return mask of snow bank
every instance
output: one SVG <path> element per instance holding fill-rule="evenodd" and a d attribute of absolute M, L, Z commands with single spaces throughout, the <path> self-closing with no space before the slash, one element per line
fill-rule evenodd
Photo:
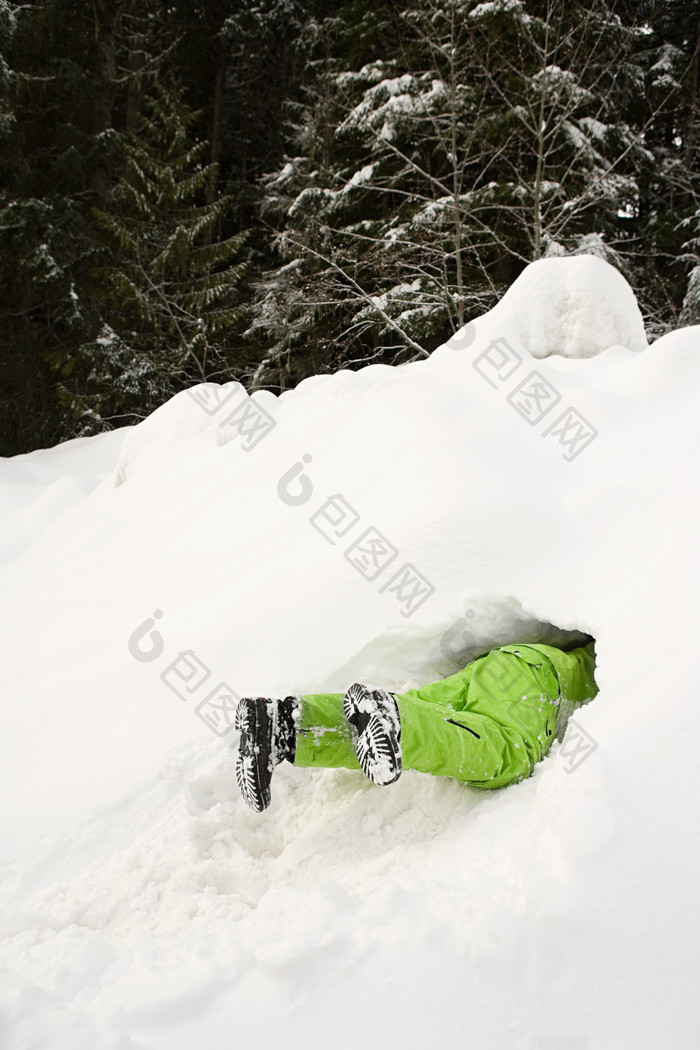
<path fill-rule="evenodd" d="M 2 836 L 3 892 L 1 1029 L 4 1047 L 101 1048 L 267 1045 L 351 1047 L 363 1036 L 373 1043 L 549 1050 L 696 1045 L 697 800 L 699 707 L 691 654 L 696 647 L 700 503 L 694 479 L 699 448 L 700 328 L 681 329 L 643 350 L 632 293 L 596 259 L 550 259 L 530 267 L 497 306 L 424 361 L 398 369 L 377 366 L 310 379 L 278 398 L 210 384 L 179 395 L 110 449 L 112 472 L 2 570 L 4 662 Z M 480 651 L 508 640 L 576 639 L 584 631 L 597 638 L 599 696 L 575 719 L 574 730 L 525 783 L 489 794 L 409 771 L 391 788 L 375 789 L 358 772 L 278 769 L 271 806 L 261 817 L 244 808 L 233 777 L 234 732 L 222 714 L 236 695 L 342 689 L 356 679 L 399 690 L 451 673 Z M 553 354 L 540 311 L 548 311 L 559 334 Z"/>

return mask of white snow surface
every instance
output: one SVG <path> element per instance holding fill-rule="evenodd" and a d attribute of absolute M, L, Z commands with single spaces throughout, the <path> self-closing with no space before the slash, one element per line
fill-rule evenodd
<path fill-rule="evenodd" d="M 209 384 L 176 396 L 137 427 L 1 461 L 3 507 L 0 630 L 3 648 L 0 999 L 0 1044 L 4 1050 L 181 1050 L 239 1047 L 469 1046 L 483 1050 L 610 1050 L 697 1047 L 700 719 L 695 661 L 699 631 L 700 327 L 677 330 L 647 347 L 634 297 L 622 278 L 601 260 L 576 257 L 533 263 L 495 308 L 419 363 L 313 377 L 280 397 Z M 260 816 L 245 808 L 235 785 L 232 728 L 219 735 L 203 719 L 222 682 L 240 697 L 346 689 L 354 680 L 398 691 L 453 673 L 478 652 L 510 641 L 576 639 L 578 631 L 596 637 L 599 696 L 574 717 L 580 750 L 569 733 L 525 782 L 490 793 L 407 770 L 392 787 L 375 788 L 357 772 L 277 768 L 270 809 Z M 356 541 L 373 527 L 397 553 L 374 579 L 358 570 Z M 387 583 L 408 562 L 433 591 L 413 608 Z M 260 406 L 269 428 L 255 443 L 235 423 Z M 351 516 L 330 520 L 328 498 Z M 579 419 L 582 438 L 566 444 Z"/>
<path fill-rule="evenodd" d="M 622 346 L 635 351 L 646 349 L 647 345 L 643 320 L 632 289 L 619 271 L 594 255 L 580 255 L 566 260 L 564 267 L 560 258 L 544 258 L 530 265 L 506 293 L 490 316 L 509 325 L 532 356 L 540 358 L 555 354 L 571 357 L 591 357 L 612 346 Z"/>

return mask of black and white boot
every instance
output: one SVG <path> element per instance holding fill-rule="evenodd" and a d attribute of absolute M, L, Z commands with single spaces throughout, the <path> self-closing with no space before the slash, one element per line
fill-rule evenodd
<path fill-rule="evenodd" d="M 377 785 L 387 785 L 396 781 L 402 772 L 401 729 L 397 703 L 393 695 L 382 690 L 372 690 L 357 682 L 349 688 L 344 699 L 344 712 L 348 721 L 357 731 L 356 752 L 361 768 L 365 775 Z"/>
<path fill-rule="evenodd" d="M 236 764 L 236 773 L 238 785 L 244 800 L 253 809 L 261 813 L 269 806 L 271 798 L 270 784 L 274 768 L 283 760 L 294 761 L 296 742 L 296 723 L 295 718 L 298 708 L 297 697 L 290 696 L 281 701 L 262 697 L 240 699 L 236 712 L 236 727 L 241 733 Z"/>

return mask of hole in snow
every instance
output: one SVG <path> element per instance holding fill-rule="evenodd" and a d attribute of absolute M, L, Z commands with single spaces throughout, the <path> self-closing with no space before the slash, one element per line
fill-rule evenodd
<path fill-rule="evenodd" d="M 530 612 L 513 596 L 486 594 L 469 599 L 448 618 L 430 627 L 413 628 L 407 624 L 395 630 L 384 632 L 369 643 L 334 674 L 332 681 L 324 684 L 323 688 L 342 690 L 352 681 L 361 681 L 373 686 L 399 691 L 417 687 L 452 675 L 482 654 L 501 645 L 533 642 L 568 648 L 588 643 L 592 636 L 575 625 L 559 626 Z"/>

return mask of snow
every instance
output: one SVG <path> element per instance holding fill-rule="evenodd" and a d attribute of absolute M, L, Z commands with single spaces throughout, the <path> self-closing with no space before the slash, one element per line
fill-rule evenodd
<path fill-rule="evenodd" d="M 553 1050 L 697 1046 L 698 795 L 700 713 L 693 656 L 697 646 L 700 327 L 680 329 L 647 346 L 635 297 L 620 275 L 600 259 L 582 257 L 543 259 L 525 270 L 494 310 L 466 326 L 424 362 L 313 377 L 278 397 L 210 383 L 178 395 L 138 426 L 1 462 L 3 514 L 0 631 L 3 638 L 1 1024 L 3 1050 L 109 1050 L 247 1046 L 436 1046 Z M 396 691 L 452 673 L 480 650 L 510 641 L 564 641 L 579 631 L 596 637 L 600 694 L 574 720 L 583 759 L 566 737 L 527 781 L 491 794 L 409 771 L 390 787 L 375 788 L 356 771 L 276 770 L 271 808 L 259 816 L 243 806 L 232 773 L 235 732 L 218 723 L 209 697 L 343 690 L 356 680 Z M 363 574 L 357 539 L 377 529 L 397 553 L 375 578 Z M 423 581 L 412 602 L 386 584 L 408 563 Z M 67 479 L 74 489 L 51 505 L 50 490 Z"/>
<path fill-rule="evenodd" d="M 346 192 L 348 188 L 363 185 L 371 180 L 377 165 L 375 164 L 368 164 L 355 172 L 344 188 Z"/>
<path fill-rule="evenodd" d="M 81 503 L 113 469 L 114 461 L 128 428 L 120 428 L 96 438 L 74 439 L 52 448 L 0 460 L 0 563 L 14 560 L 56 524 L 72 507 Z"/>
<path fill-rule="evenodd" d="M 530 18 L 524 14 L 522 0 L 486 0 L 486 2 L 480 3 L 469 13 L 469 17 L 475 19 L 506 13 L 516 12 L 522 17 L 523 21 L 530 21 Z"/>
<path fill-rule="evenodd" d="M 358 83 L 362 84 L 381 81 L 386 78 L 387 69 L 391 68 L 392 63 L 388 63 L 383 60 L 379 60 L 374 62 L 366 64 L 358 71 L 345 71 L 336 75 L 335 80 L 336 85 L 341 89 L 351 88 Z"/>
<path fill-rule="evenodd" d="M 542 259 L 530 265 L 503 297 L 489 316 L 489 323 L 497 317 L 501 326 L 521 342 L 533 357 L 542 358 L 554 354 L 577 358 L 594 356 L 611 347 L 621 346 L 635 352 L 648 348 L 643 320 L 632 290 L 618 270 L 593 255 L 582 255 L 564 260 L 557 258 Z"/>
<path fill-rule="evenodd" d="M 659 56 L 657 60 L 650 68 L 650 73 L 656 73 L 660 74 L 659 78 L 655 81 L 656 84 L 660 80 L 665 82 L 678 83 L 674 78 L 674 74 L 678 68 L 682 68 L 684 58 L 683 53 L 680 49 L 669 43 L 661 45 L 659 52 Z"/>
<path fill-rule="evenodd" d="M 424 116 L 430 112 L 433 104 L 444 99 L 446 89 L 442 81 L 424 73 L 419 77 L 408 73 L 395 77 L 385 78 L 365 91 L 361 102 L 354 107 L 339 127 L 339 131 L 377 129 L 379 137 L 389 141 L 393 139 L 397 126 L 404 117 L 417 114 Z"/>

